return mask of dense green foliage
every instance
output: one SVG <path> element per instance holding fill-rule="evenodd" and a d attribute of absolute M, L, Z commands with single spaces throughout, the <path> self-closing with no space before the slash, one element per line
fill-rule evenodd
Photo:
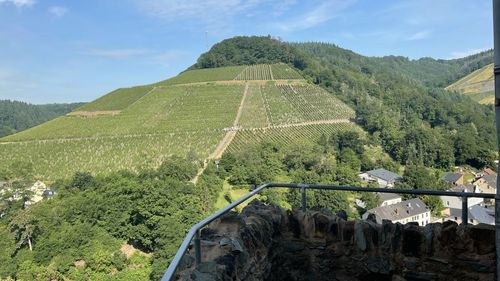
<path fill-rule="evenodd" d="M 251 36 L 253 37 L 236 37 L 224 40 L 214 45 L 209 52 L 202 54 L 195 65 L 194 65 L 189 69 L 210 68 L 221 67 L 226 66 L 243 65 L 283 63 L 287 63 L 292 62 L 293 54 L 289 46 L 280 42 L 280 41 L 273 39 L 270 36 L 266 37 Z"/>
<path fill-rule="evenodd" d="M 257 185 L 264 182 L 275 181 L 281 181 L 285 178 L 294 183 L 305 183 L 361 185 L 358 175 L 359 171 L 382 167 L 397 172 L 399 167 L 396 163 L 378 158 L 372 158 L 365 150 L 368 141 L 359 131 L 336 131 L 328 135 L 324 134 L 319 137 L 317 143 L 290 143 L 284 144 L 266 140 L 257 143 L 249 144 L 233 152 L 225 153 L 220 162 L 219 175 L 234 185 Z M 354 197 L 364 198 L 371 202 L 370 206 L 376 205 L 377 199 L 370 195 L 327 191 L 308 191 L 308 205 L 328 209 L 335 211 L 346 211 L 350 217 L 359 218 L 359 214 L 352 207 Z M 265 193 L 269 200 L 277 203 L 286 202 L 295 207 L 300 206 L 300 194 L 295 190 L 286 190 L 282 192 L 270 190 Z"/>
<path fill-rule="evenodd" d="M 289 63 L 300 70 L 303 76 L 339 97 L 354 108 L 358 117 L 358 121 L 388 153 L 402 164 L 412 162 L 445 169 L 455 165 L 468 164 L 477 167 L 491 165 L 496 148 L 494 117 L 491 107 L 471 103 L 470 99 L 454 93 L 450 93 L 441 88 L 454 80 L 491 62 L 491 51 L 457 60 L 435 60 L 426 58 L 418 60 L 410 60 L 400 57 L 369 58 L 327 43 L 285 43 L 266 37 L 237 37 L 222 41 L 201 57 L 195 68 L 223 65 L 243 65 L 251 63 L 256 60 Z M 257 54 L 251 50 L 261 47 L 274 50 L 273 52 Z M 217 63 L 203 63 L 212 56 L 217 58 Z M 240 49 L 244 56 L 234 56 L 234 49 Z M 252 53 L 257 57 L 249 57 Z"/>
<path fill-rule="evenodd" d="M 455 81 L 484 66 L 493 62 L 493 49 L 479 53 L 464 58 L 447 60 L 428 58 L 423 58 L 416 60 L 409 60 L 408 58 L 397 56 L 388 56 L 380 58 L 373 58 L 373 59 L 397 72 L 401 73 L 412 79 L 417 79 L 427 86 L 443 88 Z"/>
<path fill-rule="evenodd" d="M 2 202 L 8 202 L 8 206 L 0 211 L 6 215 L 0 219 L 0 278 L 12 277 L 24 280 L 158 280 L 165 270 L 169 261 L 177 251 L 177 247 L 190 226 L 212 211 L 211 204 L 222 186 L 222 181 L 215 175 L 213 166 L 209 168 L 196 186 L 188 181 L 196 174 L 198 166 L 194 163 L 180 158 L 171 158 L 166 161 L 156 170 L 145 170 L 138 173 L 133 173 L 124 171 L 103 176 L 94 177 L 88 173 L 77 172 L 71 179 L 56 182 L 53 186 L 57 193 L 55 197 L 33 205 L 26 209 L 21 209 L 23 199 L 12 201 L 2 197 Z M 136 251 L 136 256 L 127 258 L 121 248 L 125 242 L 146 253 L 153 253 L 152 258 Z M 32 251 L 28 248 L 31 242 Z"/>
<path fill-rule="evenodd" d="M 4 100 L 0 100 L 0 137 L 12 134 L 35 126 L 69 112 L 81 105 L 81 103 L 65 104 L 57 104 L 35 105 L 17 101 Z"/>

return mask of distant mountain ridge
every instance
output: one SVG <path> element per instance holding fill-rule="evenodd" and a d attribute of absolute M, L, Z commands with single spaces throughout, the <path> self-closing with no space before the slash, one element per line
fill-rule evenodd
<path fill-rule="evenodd" d="M 56 104 L 52 104 L 36 105 L 18 101 L 6 100 L 0 100 L 0 137 L 6 136 L 35 126 L 67 113 L 80 106 L 84 103 Z"/>

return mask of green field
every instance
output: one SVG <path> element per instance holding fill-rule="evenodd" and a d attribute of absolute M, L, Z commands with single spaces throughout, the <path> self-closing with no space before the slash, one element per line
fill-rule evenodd
<path fill-rule="evenodd" d="M 240 73 L 245 69 L 245 66 L 232 66 L 230 67 L 226 67 L 206 69 L 199 69 L 186 71 L 181 73 L 177 76 L 161 82 L 154 85 L 156 86 L 164 86 L 180 84 L 195 83 L 201 82 L 222 81 L 233 80 Z"/>
<path fill-rule="evenodd" d="M 280 79 L 297 77 L 294 70 L 285 64 L 232 67 L 187 71 L 176 77 L 152 86 L 141 86 L 116 90 L 82 107 L 71 113 L 22 132 L 0 139 L 0 169 L 6 168 L 13 162 L 20 161 L 32 163 L 37 177 L 51 179 L 68 177 L 77 171 L 88 171 L 94 173 L 107 173 L 123 169 L 155 168 L 166 158 L 173 155 L 196 157 L 202 160 L 218 155 L 226 149 L 237 150 L 264 140 L 270 140 L 284 144 L 316 141 L 323 133 L 328 135 L 339 130 L 360 130 L 348 120 L 354 117 L 354 111 L 329 93 L 314 85 L 306 84 L 304 80 L 296 80 L 290 83 L 286 80 L 272 81 L 261 81 L 272 79 L 272 70 L 279 74 Z M 236 76 L 247 78 L 249 82 L 233 80 Z M 216 80 L 225 81 L 222 83 L 196 83 Z M 239 132 L 234 132 L 235 123 Z M 228 137 L 236 134 L 234 139 Z"/>
<path fill-rule="evenodd" d="M 296 70 L 289 66 L 285 64 L 272 64 L 271 67 L 274 79 L 277 80 L 299 79 L 303 79 L 303 78 Z"/>
<path fill-rule="evenodd" d="M 356 125 L 351 123 L 341 123 L 337 124 L 329 124 L 309 125 L 293 127 L 258 129 L 250 129 L 238 131 L 235 138 L 232 142 L 227 151 L 233 152 L 257 145 L 263 141 L 277 143 L 285 146 L 305 144 L 317 141 L 323 134 L 326 136 L 330 136 L 334 133 L 344 131 L 356 131 L 363 133 L 362 129 Z"/>
<path fill-rule="evenodd" d="M 494 85 L 493 64 L 490 64 L 464 77 L 452 84 L 445 88 L 448 90 L 453 91 L 457 91 L 463 94 L 468 96 L 472 99 L 480 103 L 485 104 L 494 104 L 494 93 L 493 89 Z"/>
<path fill-rule="evenodd" d="M 136 86 L 138 87 L 126 88 L 118 89 L 90 103 L 84 105 L 76 109 L 76 111 L 101 111 L 118 110 L 122 110 L 126 108 L 138 100 L 145 95 L 150 91 L 153 90 L 153 86 Z"/>

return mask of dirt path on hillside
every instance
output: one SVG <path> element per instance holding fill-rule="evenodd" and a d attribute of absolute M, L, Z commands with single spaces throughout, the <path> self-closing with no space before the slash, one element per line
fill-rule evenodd
<path fill-rule="evenodd" d="M 199 170 L 197 174 L 190 182 L 196 183 L 199 177 L 205 170 L 208 165 L 209 161 L 213 159 L 219 159 L 227 148 L 234 138 L 238 130 L 229 130 L 225 135 L 219 143 L 213 153 L 208 156 L 204 163 L 203 167 Z M 249 85 L 250 84 L 246 83 L 243 95 L 234 121 L 232 127 L 235 128 L 238 126 L 244 105 L 245 100 L 247 96 Z"/>
<path fill-rule="evenodd" d="M 252 128 L 251 130 L 269 129 L 280 128 L 298 127 L 312 125 L 332 124 L 347 123 L 353 123 L 351 120 L 347 119 L 332 119 L 328 120 L 320 120 L 303 122 L 299 123 L 287 124 L 275 125 L 271 125 L 266 127 L 258 128 Z"/>

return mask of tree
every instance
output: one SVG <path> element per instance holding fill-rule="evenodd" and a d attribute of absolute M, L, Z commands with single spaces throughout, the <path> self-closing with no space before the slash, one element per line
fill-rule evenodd
<path fill-rule="evenodd" d="M 33 239 L 38 235 L 39 229 L 37 223 L 38 222 L 35 216 L 31 213 L 30 208 L 26 210 L 22 211 L 15 216 L 12 220 L 9 225 L 11 230 L 14 234 L 17 241 L 16 246 L 16 250 L 18 250 L 27 243 L 31 252 L 33 249 Z"/>

